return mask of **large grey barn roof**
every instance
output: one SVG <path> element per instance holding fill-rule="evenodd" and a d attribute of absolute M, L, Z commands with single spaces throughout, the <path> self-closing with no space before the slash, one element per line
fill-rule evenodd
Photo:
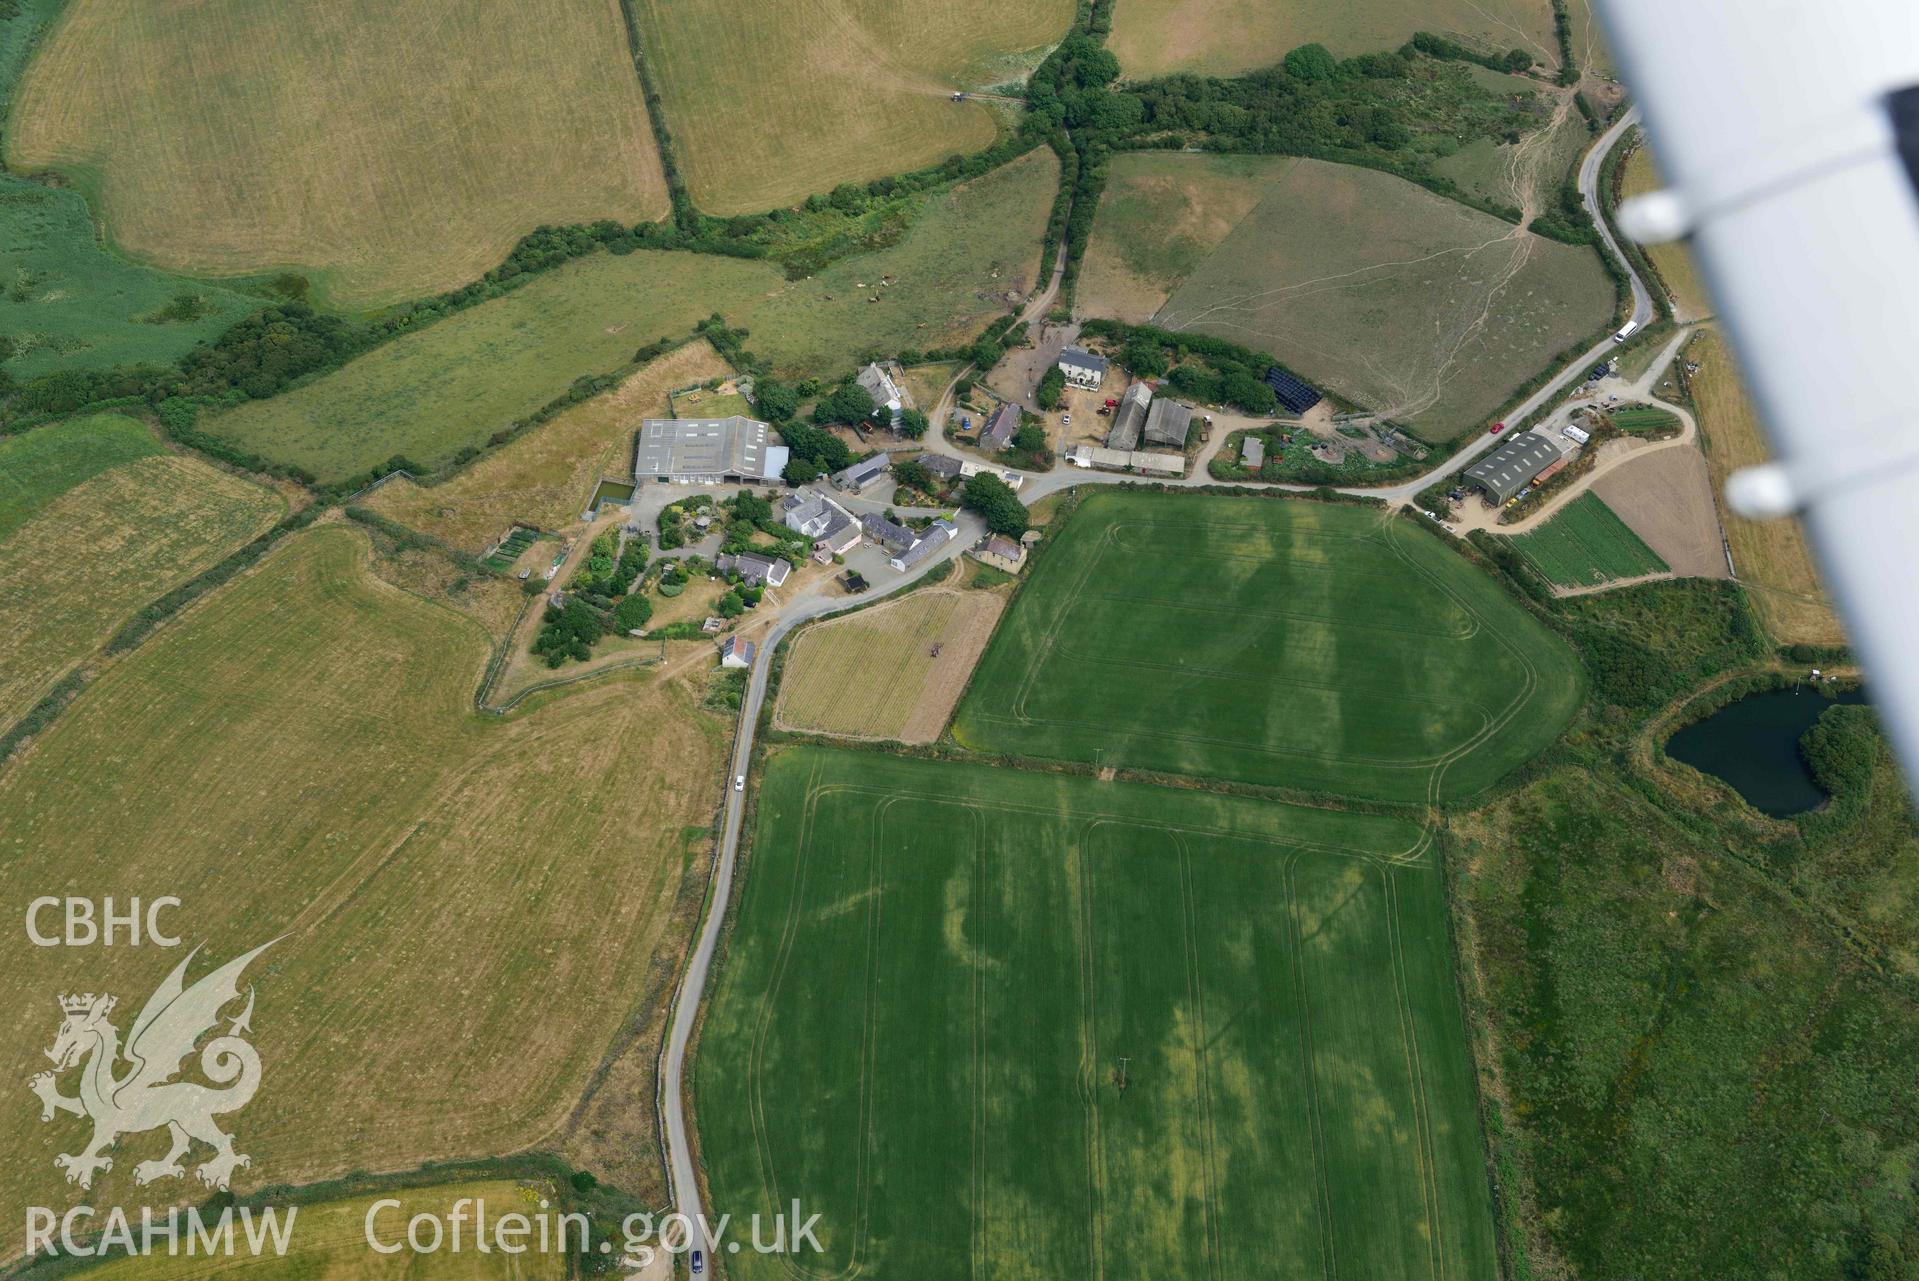
<path fill-rule="evenodd" d="M 1184 447 L 1189 430 L 1193 410 L 1185 404 L 1161 396 L 1154 399 L 1144 425 L 1144 437 L 1151 443 Z"/>
<path fill-rule="evenodd" d="M 1130 451 L 1136 448 L 1152 397 L 1152 390 L 1144 382 L 1135 382 L 1124 393 L 1105 442 L 1108 448 Z"/>
<path fill-rule="evenodd" d="M 640 482 L 653 477 L 732 477 L 758 479 L 776 477 L 784 465 L 786 449 L 768 444 L 768 424 L 737 415 L 720 419 L 647 419 L 642 422 L 636 455 L 635 476 Z"/>
<path fill-rule="evenodd" d="M 1556 442 L 1537 432 L 1528 431 L 1515 436 L 1465 472 L 1468 481 L 1477 484 L 1499 503 L 1509 500 L 1543 470 L 1564 456 Z"/>

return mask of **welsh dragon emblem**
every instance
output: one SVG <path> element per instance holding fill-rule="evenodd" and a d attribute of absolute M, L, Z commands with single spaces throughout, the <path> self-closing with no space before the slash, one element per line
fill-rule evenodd
<path fill-rule="evenodd" d="M 69 1182 L 88 1189 L 96 1173 L 112 1170 L 112 1159 L 104 1154 L 120 1136 L 166 1127 L 172 1144 L 164 1158 L 142 1161 L 133 1170 L 138 1185 L 185 1175 L 181 1160 L 196 1140 L 214 1148 L 214 1155 L 196 1169 L 197 1178 L 210 1189 L 226 1189 L 234 1169 L 251 1164 L 213 1118 L 239 1111 L 253 1099 L 262 1077 L 260 1056 L 247 1039 L 255 999 L 249 987 L 244 1010 L 200 1050 L 198 1065 L 213 1087 L 175 1079 L 200 1040 L 220 1022 L 221 1011 L 240 996 L 238 981 L 248 965 L 271 945 L 271 941 L 235 959 L 186 987 L 184 977 L 198 947 L 157 987 L 131 1025 L 124 1045 L 109 1018 L 118 1002 L 106 993 L 60 997 L 64 1020 L 47 1055 L 55 1069 L 35 1075 L 28 1084 L 43 1104 L 42 1121 L 51 1121 L 57 1111 L 92 1119 L 93 1138 L 82 1151 L 54 1158 Z M 58 1076 L 83 1063 L 78 1094 L 73 1098 L 59 1093 Z"/>

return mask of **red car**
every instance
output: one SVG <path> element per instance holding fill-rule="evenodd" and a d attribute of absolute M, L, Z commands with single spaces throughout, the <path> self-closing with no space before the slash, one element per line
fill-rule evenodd
<path fill-rule="evenodd" d="M 1503 431 L 1505 427 L 1505 423 L 1501 422 L 1497 422 L 1492 425 L 1490 429 L 1490 434 L 1498 434 Z"/>

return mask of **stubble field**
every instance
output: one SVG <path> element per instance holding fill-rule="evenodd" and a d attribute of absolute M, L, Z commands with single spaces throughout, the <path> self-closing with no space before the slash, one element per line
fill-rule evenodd
<path fill-rule="evenodd" d="M 1411 802 L 1457 799 L 1481 790 L 1552 742 L 1579 703 L 1585 683 L 1574 654 L 1472 564 L 1406 520 L 1369 508 L 1286 500 L 1098 494 L 1086 500 L 1052 543 L 996 634 L 954 722 L 953 736 L 967 748 L 1219 778 L 1302 791 Z"/>
<path fill-rule="evenodd" d="M 1591 250 L 1545 240 L 1387 174 L 1296 158 L 1221 158 L 1153 153 L 1117 157 L 1089 248 L 1081 299 L 1090 310 L 1216 335 L 1263 350 L 1348 400 L 1409 423 L 1430 440 L 1445 440 L 1481 427 L 1518 386 L 1570 345 L 1601 327 L 1613 311 L 1614 288 Z"/>
<path fill-rule="evenodd" d="M 959 7 L 930 0 L 802 0 L 792 5 L 743 7 L 720 0 L 638 0 L 634 8 L 691 194 L 705 211 L 726 216 L 793 204 L 812 193 L 923 167 L 991 144 L 1000 125 L 994 106 L 950 101 L 951 92 L 1022 79 L 1066 32 L 1075 11 L 1070 0 L 990 0 Z"/>
<path fill-rule="evenodd" d="M 1396 48 L 1422 29 L 1483 49 L 1524 49 L 1539 63 L 1556 66 L 1559 60 L 1550 4 L 1545 0 L 1427 0 L 1415 6 L 1403 0 L 1300 0 L 1284 5 L 1245 0 L 1128 0 L 1117 8 L 1109 43 L 1127 77 L 1143 78 L 1181 71 L 1225 77 L 1275 64 L 1291 49 L 1308 42 L 1320 42 L 1341 57 Z"/>
<path fill-rule="evenodd" d="M 1005 595 L 994 591 L 922 589 L 898 601 L 809 627 L 794 642 L 781 682 L 775 717 L 783 728 L 914 743 L 932 742 L 942 732 L 1004 608 Z"/>
<path fill-rule="evenodd" d="M 118 416 L 100 415 L 37 429 L 0 443 L 0 619 L 9 620 L 0 634 L 0 729 L 13 725 L 77 663 L 95 651 L 140 607 L 209 567 L 265 529 L 287 509 L 279 495 L 192 458 L 165 453 L 141 424 Z"/>
<path fill-rule="evenodd" d="M 72 0 L 22 83 L 6 138 L 9 165 L 64 169 L 89 188 L 118 247 L 169 270 L 216 276 L 293 269 L 312 274 L 334 304 L 367 307 L 460 285 L 499 262 L 518 237 L 543 223 L 652 220 L 667 212 L 665 184 L 616 0 L 527 5 L 513 0 L 428 0 L 401 8 L 366 0 L 323 6 L 261 5 L 221 0 L 181 7 L 166 0 Z"/>
<path fill-rule="evenodd" d="M 359 1170 L 411 1169 L 427 1159 L 486 1156 L 564 1140 L 572 1110 L 623 1026 L 661 1000 L 683 937 L 672 918 L 693 862 L 683 833 L 709 823 L 724 743 L 681 684 L 634 674 L 606 679 L 503 720 L 474 715 L 471 700 L 491 639 L 471 618 L 370 576 L 366 536 L 337 524 L 300 534 L 102 675 L 56 724 L 0 774 L 0 893 L 15 903 L 77 883 L 94 896 L 179 896 L 179 931 L 214 963 L 278 936 L 256 967 L 255 1039 L 269 1073 L 258 1097 L 234 1122 L 240 1149 L 254 1157 L 235 1189 L 308 1182 Z M 4 1071 L 24 1082 L 59 1025 L 53 994 L 85 983 L 135 1009 L 180 957 L 163 949 L 115 949 L 76 971 L 72 953 L 33 947 L 18 931 L 0 945 L 5 961 Z M 67 1191 L 52 1158 L 83 1143 L 86 1128 L 72 1117 L 42 1126 L 34 1109 L 16 1107 L 0 1126 L 10 1158 L 0 1176 L 0 1210 L 11 1215 Z M 632 1163 L 615 1173 L 636 1196 L 657 1195 L 644 1155 L 654 1141 L 650 1094 L 596 1124 L 617 1126 Z M 135 1189 L 126 1159 L 91 1190 L 101 1204 L 138 1205 L 178 1188 Z"/>
<path fill-rule="evenodd" d="M 1415 825 L 1397 820 L 1124 784 L 813 748 L 787 748 L 769 762 L 735 931 L 703 1033 L 694 1084 L 715 1213 L 767 1213 L 795 1198 L 822 1215 L 820 1271 L 882 1275 L 1147 1276 L 1271 1274 L 1279 1259 L 1302 1275 L 1389 1278 L 1490 1275 L 1496 1268 L 1487 1185 L 1437 866 Z M 728 1263 L 742 1277 L 787 1276 L 783 1263 L 742 1253 Z"/>
<path fill-rule="evenodd" d="M 576 520 L 600 475 L 629 475 L 632 438 L 640 419 L 665 413 L 668 393 L 678 387 L 731 373 L 731 367 L 702 339 L 657 358 L 628 377 L 617 389 L 568 409 L 439 485 L 424 488 L 400 476 L 366 498 L 365 506 L 462 549 L 478 554 L 518 522 L 553 531 Z"/>
<path fill-rule="evenodd" d="M 1826 595 L 1803 530 L 1796 518 L 1754 523 L 1725 509 L 1724 523 L 1737 578 L 1746 587 L 1768 632 L 1781 644 L 1844 645 L 1844 633 Z M 1746 394 L 1730 348 L 1716 331 L 1704 330 L 1684 349 L 1683 358 L 1700 364 L 1689 383 L 1706 443 L 1715 491 L 1722 495 L 1726 478 L 1739 469 L 1765 461 L 1770 457 L 1753 407 Z"/>
<path fill-rule="evenodd" d="M 430 467 L 565 393 L 575 378 L 617 370 L 641 345 L 686 332 L 715 311 L 750 331 L 749 348 L 771 359 L 782 373 L 838 377 L 866 351 L 935 346 L 970 336 L 1007 308 L 1006 291 L 1031 288 L 1058 163 L 1043 151 L 931 197 L 912 228 L 897 246 L 843 260 L 806 280 L 788 282 L 771 264 L 710 255 L 670 252 L 599 253 L 565 264 L 512 292 L 398 338 L 303 387 L 202 420 L 204 429 L 269 458 L 302 465 L 325 481 L 350 476 L 400 453 Z"/>

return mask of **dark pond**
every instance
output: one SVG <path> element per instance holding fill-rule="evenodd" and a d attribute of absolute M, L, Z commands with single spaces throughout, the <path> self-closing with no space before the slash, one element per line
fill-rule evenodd
<path fill-rule="evenodd" d="M 1755 693 L 1729 705 L 1709 717 L 1681 729 L 1666 742 L 1667 755 L 1726 781 L 1753 807 L 1772 816 L 1785 816 L 1811 809 L 1826 799 L 1798 754 L 1798 740 L 1834 702 L 1854 704 L 1867 702 L 1864 692 L 1855 688 L 1833 697 L 1803 687 Z"/>

